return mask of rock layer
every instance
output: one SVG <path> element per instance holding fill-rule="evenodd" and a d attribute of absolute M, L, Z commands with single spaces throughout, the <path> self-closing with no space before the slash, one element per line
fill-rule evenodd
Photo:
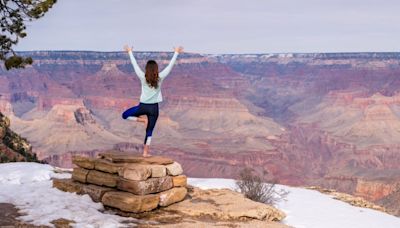
<path fill-rule="evenodd" d="M 115 187 L 117 186 L 118 176 L 103 172 L 95 170 L 90 170 L 87 176 L 87 182 L 90 183 L 102 186 Z"/>
<path fill-rule="evenodd" d="M 118 180 L 118 184 L 117 188 L 121 190 L 126 191 L 133 193 L 137 195 L 146 195 L 148 194 L 161 192 L 172 188 L 173 186 L 172 177 L 168 176 L 164 177 L 156 178 L 150 178 L 146 180 L 138 181 L 132 180 L 128 180 L 123 178 L 119 178 Z"/>
<path fill-rule="evenodd" d="M 190 199 L 167 207 L 165 210 L 170 211 L 178 211 L 189 216 L 194 216 L 198 217 L 203 216 L 211 216 L 211 217 L 223 220 L 247 218 L 251 218 L 259 220 L 272 221 L 281 221 L 286 215 L 281 211 L 271 206 L 261 203 L 255 202 L 246 198 L 242 194 L 226 189 L 218 189 L 202 190 L 198 188 L 192 188 L 190 194 Z"/>
<path fill-rule="evenodd" d="M 82 183 L 86 183 L 87 181 L 87 176 L 89 172 L 89 170 L 82 168 L 74 168 L 72 174 L 72 179 L 78 181 Z"/>
<path fill-rule="evenodd" d="M 138 213 L 143 212 L 150 211 L 158 207 L 159 200 L 159 196 L 155 195 L 150 195 L 138 196 L 131 193 L 118 191 L 106 192 L 102 199 L 102 203 L 107 206 L 111 206 L 112 207 L 117 208 L 123 211 Z"/>

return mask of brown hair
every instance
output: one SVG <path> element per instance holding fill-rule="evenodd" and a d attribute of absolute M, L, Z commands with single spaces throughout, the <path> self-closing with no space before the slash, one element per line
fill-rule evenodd
<path fill-rule="evenodd" d="M 149 85 L 151 87 L 157 88 L 158 86 L 159 77 L 158 70 L 158 64 L 153 60 L 149 60 L 146 65 L 146 71 L 145 75 L 146 81 Z"/>

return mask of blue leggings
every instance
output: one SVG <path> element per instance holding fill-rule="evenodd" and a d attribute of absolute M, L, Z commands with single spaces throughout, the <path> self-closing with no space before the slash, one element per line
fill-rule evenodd
<path fill-rule="evenodd" d="M 123 113 L 121 118 L 126 119 L 131 116 L 134 117 L 138 117 L 142 115 L 146 115 L 148 119 L 148 123 L 146 129 L 146 135 L 144 140 L 144 144 L 149 145 L 150 145 L 152 133 L 156 123 L 159 114 L 159 110 L 158 103 L 150 104 L 142 103 L 138 103 L 140 104 L 131 108 L 130 108 L 124 112 Z"/>

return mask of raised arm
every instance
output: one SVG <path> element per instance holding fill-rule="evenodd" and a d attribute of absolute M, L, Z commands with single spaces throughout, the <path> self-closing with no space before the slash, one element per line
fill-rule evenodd
<path fill-rule="evenodd" d="M 132 48 L 127 46 L 126 44 L 124 48 L 128 53 L 135 72 L 136 74 L 139 78 L 139 79 L 143 79 L 145 78 L 145 74 L 140 68 L 134 56 L 133 57 Z"/>
<path fill-rule="evenodd" d="M 168 76 L 172 69 L 176 61 L 178 54 L 183 52 L 183 48 L 182 47 L 174 48 L 174 50 L 175 50 L 172 58 L 168 65 L 164 70 L 159 73 L 159 77 L 162 79 L 163 79 Z"/>

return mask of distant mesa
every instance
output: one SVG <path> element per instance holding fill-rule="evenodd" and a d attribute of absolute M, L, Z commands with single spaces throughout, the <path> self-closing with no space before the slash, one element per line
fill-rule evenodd
<path fill-rule="evenodd" d="M 114 75 L 119 75 L 124 74 L 123 72 L 119 70 L 116 63 L 109 62 L 105 62 L 102 67 L 98 73 L 96 74 L 99 75 L 105 76 Z"/>

